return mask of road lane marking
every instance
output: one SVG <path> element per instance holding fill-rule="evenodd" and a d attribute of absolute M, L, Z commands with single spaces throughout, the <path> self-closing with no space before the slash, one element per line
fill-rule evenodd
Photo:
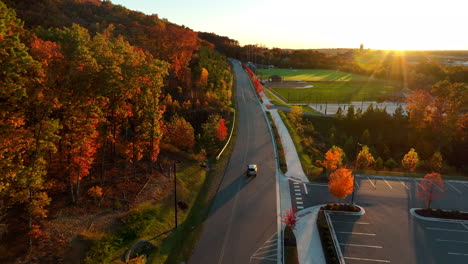
<path fill-rule="evenodd" d="M 386 179 L 382 177 L 382 178 L 386 184 L 391 188 L 389 189 L 393 189 L 391 185 L 385 180 Z"/>
<path fill-rule="evenodd" d="M 352 232 L 348 232 L 340 231 L 336 233 L 350 234 L 355 235 L 361 235 L 372 236 L 376 236 L 376 234 L 368 233 Z"/>
<path fill-rule="evenodd" d="M 455 229 L 450 229 L 438 228 L 434 228 L 428 227 L 425 229 L 431 230 L 446 231 L 455 232 L 459 232 L 468 233 L 468 231 Z"/>
<path fill-rule="evenodd" d="M 462 241 L 452 240 L 436 239 L 436 241 L 441 242 L 457 243 L 463 243 L 468 244 L 468 241 Z"/>
<path fill-rule="evenodd" d="M 265 251 L 261 251 L 259 252 L 254 254 L 253 256 L 257 256 L 263 254 L 275 251 L 277 251 L 277 249 L 272 249 L 270 250 Z"/>
<path fill-rule="evenodd" d="M 307 185 L 306 187 L 305 183 L 303 183 L 305 194 L 306 192 L 306 196 L 308 194 Z"/>
<path fill-rule="evenodd" d="M 377 262 L 385 263 L 389 263 L 391 262 L 387 260 L 373 259 L 362 258 L 352 257 L 344 257 L 345 259 L 356 260 L 366 261 Z"/>
<path fill-rule="evenodd" d="M 296 200 L 302 200 L 302 197 L 295 197 Z"/>
<path fill-rule="evenodd" d="M 456 188 L 451 184 L 449 182 L 445 182 L 445 183 L 454 189 L 459 193 L 461 194 L 462 192 Z"/>
<path fill-rule="evenodd" d="M 358 222 L 344 221 L 338 221 L 332 220 L 332 222 L 348 223 L 353 224 L 359 224 L 366 225 L 371 223 L 363 222 Z"/>
<path fill-rule="evenodd" d="M 271 255 L 273 256 L 259 257 L 251 257 L 251 259 L 259 259 L 273 261 L 277 261 L 277 259 L 272 259 L 272 257 L 276 257 L 276 255 Z"/>
<path fill-rule="evenodd" d="M 296 204 L 303 204 L 303 202 L 301 201 L 296 201 Z"/>
<path fill-rule="evenodd" d="M 352 244 L 344 243 L 340 243 L 340 245 L 352 246 L 356 247 L 360 247 L 375 248 L 384 248 L 381 246 L 376 246 L 368 245 Z"/>
<path fill-rule="evenodd" d="M 299 193 L 295 193 L 296 196 L 301 196 L 303 194 Z"/>
<path fill-rule="evenodd" d="M 408 190 L 409 190 L 408 186 L 400 180 L 400 183 Z"/>
<path fill-rule="evenodd" d="M 303 209 L 305 207 L 301 206 L 297 206 L 297 209 Z"/>
<path fill-rule="evenodd" d="M 464 256 L 468 256 L 468 253 L 462 253 L 448 252 L 449 255 L 453 255 Z"/>
<path fill-rule="evenodd" d="M 374 186 L 375 189 L 376 187 L 372 181 L 371 181 L 369 177 L 367 177 L 368 181 Z"/>

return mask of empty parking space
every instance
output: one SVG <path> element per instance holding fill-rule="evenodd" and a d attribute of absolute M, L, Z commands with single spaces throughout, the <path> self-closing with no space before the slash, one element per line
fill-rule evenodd
<path fill-rule="evenodd" d="M 386 256 L 384 248 L 376 230 L 375 226 L 373 226 L 371 222 L 365 220 L 360 216 L 338 215 L 331 215 L 330 219 L 331 219 L 342 253 L 346 263 L 373 263 L 371 262 L 390 263 L 390 260 Z"/>

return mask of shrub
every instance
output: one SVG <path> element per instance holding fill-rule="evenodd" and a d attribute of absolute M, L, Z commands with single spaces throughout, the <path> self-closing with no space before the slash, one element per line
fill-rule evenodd
<path fill-rule="evenodd" d="M 398 163 L 392 158 L 390 158 L 386 161 L 385 162 L 384 166 L 390 169 L 393 169 L 398 167 Z"/>

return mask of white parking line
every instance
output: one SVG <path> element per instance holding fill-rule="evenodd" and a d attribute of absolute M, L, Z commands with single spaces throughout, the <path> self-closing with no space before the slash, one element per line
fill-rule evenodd
<path fill-rule="evenodd" d="M 467 183 L 463 183 L 464 186 L 465 184 L 465 187 L 468 187 L 468 184 Z"/>
<path fill-rule="evenodd" d="M 408 186 L 400 180 L 400 183 L 408 190 L 409 190 Z"/>
<path fill-rule="evenodd" d="M 382 177 L 382 180 L 384 180 L 384 182 L 388 185 L 390 189 L 393 189 L 391 185 L 385 180 L 386 179 Z"/>
<path fill-rule="evenodd" d="M 306 192 L 306 196 L 308 194 L 307 185 L 306 187 L 305 183 L 303 183 L 305 194 Z"/>
<path fill-rule="evenodd" d="M 468 227 L 463 223 L 459 223 L 462 225 L 467 229 L 468 229 Z"/>
<path fill-rule="evenodd" d="M 428 190 L 420 183 L 416 181 L 418 180 L 413 180 L 417 183 L 415 184 L 418 185 L 423 189 L 426 191 Z"/>
<path fill-rule="evenodd" d="M 371 181 L 369 177 L 367 177 L 368 181 L 374 186 L 375 189 L 376 187 L 372 181 Z"/>
<path fill-rule="evenodd" d="M 366 233 L 353 232 L 349 232 L 339 231 L 340 232 L 336 232 L 339 233 L 348 234 L 359 235 L 374 236 L 376 236 L 376 234 Z"/>
<path fill-rule="evenodd" d="M 356 181 L 353 182 L 355 183 L 357 187 L 360 187 L 359 183 Z"/>
<path fill-rule="evenodd" d="M 382 246 L 378 246 L 366 245 L 354 244 L 340 243 L 340 245 L 352 246 L 359 247 L 375 248 L 383 248 Z"/>
<path fill-rule="evenodd" d="M 297 209 L 304 209 L 304 207 L 302 206 L 297 206 Z"/>
<path fill-rule="evenodd" d="M 296 200 L 302 200 L 302 197 L 295 197 Z"/>
<path fill-rule="evenodd" d="M 297 196 L 301 196 L 303 194 L 299 193 L 296 192 L 295 195 Z"/>
<path fill-rule="evenodd" d="M 338 221 L 332 220 L 332 222 L 346 223 L 355 224 L 359 224 L 366 225 L 371 223 L 363 222 L 359 222 L 343 221 Z"/>
<path fill-rule="evenodd" d="M 459 193 L 461 194 L 462 192 L 456 188 L 451 184 L 449 182 L 445 182 L 445 183 L 454 189 Z"/>
<path fill-rule="evenodd" d="M 468 244 L 468 241 L 462 241 L 452 240 L 436 239 L 437 242 L 442 242 L 457 243 L 463 243 Z"/>
<path fill-rule="evenodd" d="M 377 262 L 385 263 L 389 263 L 391 262 L 387 260 L 371 259 L 364 258 L 348 257 L 344 257 L 345 259 L 356 260 L 366 261 Z"/>
<path fill-rule="evenodd" d="M 303 204 L 303 202 L 301 201 L 296 201 L 296 204 Z"/>
<path fill-rule="evenodd" d="M 449 255 L 453 255 L 464 256 L 468 256 L 468 253 L 460 253 L 448 252 Z"/>
<path fill-rule="evenodd" d="M 455 229 L 450 229 L 438 228 L 434 228 L 428 227 L 425 229 L 432 230 L 444 231 L 457 232 L 468 233 L 468 231 Z"/>

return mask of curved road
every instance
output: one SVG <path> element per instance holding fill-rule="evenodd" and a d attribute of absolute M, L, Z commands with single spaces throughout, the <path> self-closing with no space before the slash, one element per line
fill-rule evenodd
<path fill-rule="evenodd" d="M 208 216 L 204 223 L 204 230 L 189 262 L 194 264 L 239 263 L 277 263 L 277 235 L 276 175 L 274 152 L 272 140 L 262 111 L 248 77 L 238 61 L 233 61 L 235 75 L 237 80 L 236 95 L 238 118 L 237 137 L 233 152 L 225 172 L 223 180 L 212 205 Z M 252 163 L 258 164 L 258 177 L 250 178 L 245 177 L 246 165 Z"/>

